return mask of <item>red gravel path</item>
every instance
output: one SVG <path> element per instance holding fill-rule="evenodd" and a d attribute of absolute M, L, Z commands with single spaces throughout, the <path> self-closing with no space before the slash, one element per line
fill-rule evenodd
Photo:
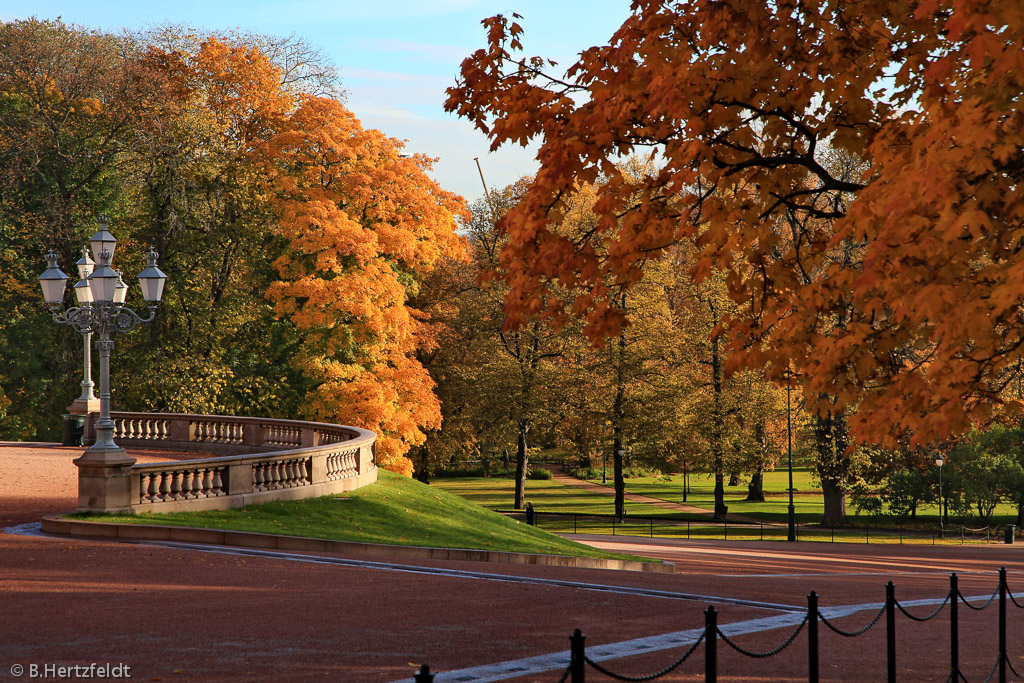
<path fill-rule="evenodd" d="M 134 680 L 292 680 L 387 681 L 410 677 L 415 665 L 428 661 L 437 672 L 562 651 L 573 628 L 583 628 L 590 646 L 700 627 L 706 602 L 675 600 L 572 588 L 487 581 L 209 553 L 160 547 L 0 534 L 0 681 L 28 680 L 11 674 L 12 665 L 126 663 Z M 722 542 L 663 542 L 618 537 L 615 542 L 677 561 L 679 573 L 672 575 L 466 563 L 423 563 L 493 573 L 649 588 L 802 606 L 810 589 L 818 591 L 823 607 L 883 601 L 885 581 L 893 579 L 899 600 L 943 597 L 951 570 L 959 572 L 964 595 L 990 594 L 996 583 L 995 569 L 1008 567 L 1011 587 L 1024 595 L 1024 546 L 940 547 Z M 74 449 L 0 445 L 0 525 L 8 526 L 74 507 Z M 943 616 L 922 626 L 900 617 L 897 628 L 901 681 L 945 680 L 949 624 Z M 884 623 L 859 639 L 846 641 L 821 628 L 822 680 L 884 680 Z M 720 643 L 721 680 L 767 681 L 806 680 L 806 640 L 802 633 L 790 650 L 770 660 L 744 660 Z M 995 606 L 977 614 L 961 606 L 961 653 L 968 680 L 983 680 L 995 657 Z M 605 662 L 609 668 L 633 675 L 653 672 L 681 653 L 671 650 Z M 1018 671 L 1024 670 L 1024 611 L 1011 607 L 1010 654 Z M 778 615 L 763 609 L 719 604 L 720 624 Z M 779 644 L 791 628 L 738 637 L 744 647 L 764 650 Z M 702 659 L 696 656 L 664 681 L 701 680 Z M 839 620 L 843 629 L 863 626 L 873 614 L 864 612 Z M 512 680 L 557 682 L 561 671 Z M 923 615 L 933 608 L 917 607 L 911 611 Z M 587 680 L 606 680 L 592 672 Z"/>

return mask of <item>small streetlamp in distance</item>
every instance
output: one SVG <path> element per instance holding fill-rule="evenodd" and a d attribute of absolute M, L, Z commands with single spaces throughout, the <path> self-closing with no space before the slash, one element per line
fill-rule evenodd
<path fill-rule="evenodd" d="M 941 453 L 936 455 L 934 461 L 938 468 L 939 494 L 939 498 L 938 502 L 939 506 L 939 539 L 944 538 L 943 513 L 942 477 L 942 467 L 944 463 L 944 459 Z"/>
<path fill-rule="evenodd" d="M 788 507 L 788 534 L 787 538 L 788 542 L 796 542 L 796 536 L 793 472 L 792 443 L 791 397 L 792 386 L 787 385 L 787 425 L 788 459 L 789 500 Z"/>
<path fill-rule="evenodd" d="M 91 375 L 91 332 L 84 332 L 83 337 L 83 369 L 82 394 L 67 408 L 72 415 L 87 415 L 99 410 L 99 400 L 94 393 L 94 385 Z M 82 258 L 75 263 L 80 279 L 73 289 L 77 301 L 81 307 L 90 307 L 93 301 L 88 279 L 95 267 L 95 263 L 90 256 L 88 247 L 82 247 Z M 65 438 L 65 446 L 70 443 Z"/>

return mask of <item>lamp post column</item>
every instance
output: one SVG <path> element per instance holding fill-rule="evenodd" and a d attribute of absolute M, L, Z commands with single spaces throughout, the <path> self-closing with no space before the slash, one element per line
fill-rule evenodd
<path fill-rule="evenodd" d="M 100 416 L 95 426 L 96 434 L 95 443 L 86 452 L 86 456 L 92 455 L 98 457 L 102 454 L 124 454 L 125 450 L 114 444 L 113 435 L 115 425 L 110 414 L 110 383 L 109 374 L 110 356 L 114 346 L 114 341 L 110 339 L 106 329 L 102 328 L 96 343 L 96 347 L 99 352 L 100 360 Z"/>
<path fill-rule="evenodd" d="M 792 444 L 791 398 L 791 387 L 787 386 L 787 430 L 788 452 L 788 490 L 789 494 L 788 513 L 788 533 L 787 540 L 790 542 L 796 542 L 796 536 L 794 494 L 793 471 Z"/>

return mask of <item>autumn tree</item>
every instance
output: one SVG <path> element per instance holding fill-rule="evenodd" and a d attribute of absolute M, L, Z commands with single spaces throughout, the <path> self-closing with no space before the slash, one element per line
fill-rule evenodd
<path fill-rule="evenodd" d="M 766 367 L 777 377 L 790 370 L 802 377 L 804 397 L 831 425 L 820 425 L 837 449 L 844 443 L 836 431 L 844 420 L 861 440 L 892 445 L 909 430 L 924 441 L 990 417 L 1009 368 L 1024 354 L 1021 249 L 1024 128 L 1019 94 L 1024 88 L 1024 9 L 1016 2 L 933 0 L 799 3 L 746 0 L 698 0 L 688 3 L 636 0 L 631 15 L 606 45 L 586 49 L 563 76 L 542 59 L 522 57 L 522 29 L 504 16 L 487 19 L 488 44 L 463 63 L 460 81 L 450 90 L 446 108 L 468 118 L 491 138 L 492 147 L 538 139 L 541 167 L 527 195 L 505 218 L 512 315 L 584 316 L 592 337 L 617 335 L 624 319 L 614 306 L 620 287 L 640 281 L 643 263 L 700 231 L 699 256 L 691 270 L 700 279 L 717 267 L 726 273 L 730 292 L 749 312 L 726 321 L 733 367 Z M 604 259 L 552 229 L 566 212 L 564 198 L 578 182 L 593 182 L 602 174 L 608 178 L 597 201 L 598 235 L 610 235 L 613 245 Z M 616 172 L 615 159 L 647 148 L 660 160 L 657 175 L 635 179 Z M 864 161 L 865 170 L 853 179 L 841 179 L 821 161 L 826 146 Z M 863 246 L 857 269 L 829 260 L 831 249 L 844 242 Z M 542 294 L 553 281 L 589 292 L 567 306 Z M 809 228 L 790 240 L 777 227 L 787 213 Z M 800 271 L 817 272 L 809 282 Z"/>
<path fill-rule="evenodd" d="M 264 142 L 278 132 L 295 105 L 295 98 L 283 88 L 281 69 L 252 45 L 226 42 L 218 36 L 152 34 L 143 60 L 164 82 L 161 96 L 152 100 L 135 127 L 131 154 L 122 181 L 132 194 L 126 221 L 131 229 L 124 250 L 127 258 L 152 243 L 161 254 L 161 264 L 171 274 L 160 316 L 146 331 L 124 339 L 120 357 L 153 381 L 143 385 L 122 380 L 114 384 L 120 397 L 141 409 L 257 415 L 295 414 L 304 392 L 303 384 L 287 363 L 297 344 L 294 326 L 275 323 L 271 305 L 262 295 L 275 275 L 269 261 L 283 246 L 273 230 L 275 212 L 266 195 L 261 153 Z"/>
<path fill-rule="evenodd" d="M 0 379 L 14 403 L 3 431 L 22 439 L 40 432 L 53 434 L 57 416 L 79 391 L 82 339 L 52 325 L 47 312 L 34 304 L 39 294 L 35 281 L 46 249 L 55 248 L 65 266 L 80 258 L 80 244 L 95 231 L 95 216 L 104 210 L 116 217 L 122 189 L 117 181 L 136 122 L 156 85 L 132 44 L 119 37 L 50 21 L 32 19 L 0 23 L 0 306 L 8 313 L 0 323 Z"/>
<path fill-rule="evenodd" d="M 410 475 L 413 465 L 405 455 L 410 447 L 424 442 L 424 429 L 440 425 L 440 409 L 430 376 L 414 356 L 417 350 L 436 344 L 422 313 L 408 304 L 421 279 L 435 267 L 442 256 L 462 249 L 455 232 L 455 216 L 465 211 L 462 199 L 438 187 L 426 174 L 432 160 L 420 155 L 403 156 L 402 143 L 375 130 L 364 130 L 354 115 L 336 100 L 307 96 L 266 147 L 272 177 L 270 188 L 281 219 L 277 229 L 288 245 L 274 263 L 280 277 L 267 289 L 278 315 L 292 320 L 304 336 L 295 363 L 316 386 L 307 394 L 304 411 L 308 417 L 351 424 L 378 432 L 377 461 L 388 469 Z"/>
<path fill-rule="evenodd" d="M 687 371 L 680 365 L 682 334 L 677 313 L 672 309 L 667 292 L 675 286 L 675 280 L 680 274 L 665 263 L 650 263 L 645 267 L 643 277 L 632 288 L 619 291 L 614 306 L 629 324 L 621 328 L 616 336 L 586 354 L 581 374 L 589 377 L 588 383 L 604 406 L 600 416 L 610 429 L 608 451 L 612 456 L 616 516 L 625 515 L 625 488 L 624 469 L 627 451 L 640 456 L 654 456 L 652 460 L 663 460 L 663 432 L 670 429 L 671 409 L 665 401 L 651 400 L 670 383 L 665 380 L 674 374 Z M 566 198 L 566 212 L 558 232 L 576 243 L 584 243 L 602 258 L 607 244 L 604 239 L 593 238 L 598 219 L 594 206 L 601 182 L 595 185 L 582 183 L 573 188 L 573 196 Z M 633 175 L 649 173 L 652 169 L 637 160 L 631 159 L 619 165 L 623 173 Z"/>
<path fill-rule="evenodd" d="M 459 324 L 459 341 L 452 351 L 458 353 L 459 374 L 468 392 L 458 404 L 473 403 L 469 410 L 475 415 L 476 431 L 479 435 L 503 435 L 513 441 L 516 484 L 513 503 L 515 509 L 522 509 L 525 503 L 525 484 L 529 466 L 529 448 L 539 426 L 550 426 L 552 412 L 557 404 L 560 370 L 558 364 L 566 352 L 566 335 L 557 333 L 547 324 L 537 319 L 527 321 L 517 329 L 507 329 L 504 325 L 503 301 L 507 290 L 501 282 L 501 265 L 498 258 L 506 238 L 496 228 L 496 220 L 517 201 L 527 184 L 522 180 L 503 189 L 489 193 L 486 199 L 475 204 L 466 228 L 470 256 L 475 272 L 474 282 L 464 293 Z"/>

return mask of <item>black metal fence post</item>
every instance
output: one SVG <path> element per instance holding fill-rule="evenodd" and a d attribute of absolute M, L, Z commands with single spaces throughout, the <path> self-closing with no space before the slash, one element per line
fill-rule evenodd
<path fill-rule="evenodd" d="M 999 604 L 998 645 L 999 667 L 999 679 L 1000 683 L 1005 683 L 1007 679 L 1006 674 L 1007 651 L 1006 648 L 1006 602 L 1007 584 L 1006 571 L 1005 567 L 1001 567 L 999 571 Z"/>
<path fill-rule="evenodd" d="M 429 665 L 423 664 L 420 668 L 414 675 L 414 679 L 415 683 L 433 683 L 435 674 L 431 673 L 430 670 Z"/>
<path fill-rule="evenodd" d="M 950 615 L 950 658 L 951 678 L 954 683 L 958 683 L 961 679 L 959 668 L 959 647 L 958 624 L 958 605 L 959 599 L 958 580 L 957 576 L 954 572 L 950 577 L 950 589 L 949 598 L 951 610 Z"/>
<path fill-rule="evenodd" d="M 709 606 L 705 612 L 705 679 L 706 683 L 717 683 L 717 613 L 714 606 Z"/>
<path fill-rule="evenodd" d="M 817 615 L 818 613 L 818 597 L 813 590 L 808 596 L 808 612 L 807 616 L 808 630 L 808 683 L 818 683 L 819 679 L 818 623 Z"/>
<path fill-rule="evenodd" d="M 581 633 L 580 629 L 576 629 L 570 639 L 571 648 L 570 651 L 570 679 L 571 683 L 585 683 L 585 636 Z"/>
<path fill-rule="evenodd" d="M 895 683 L 896 679 L 896 649 L 895 626 L 895 591 L 893 581 L 888 581 L 886 588 L 886 598 L 885 602 L 887 631 L 886 635 L 887 647 L 887 680 L 891 683 Z"/>

